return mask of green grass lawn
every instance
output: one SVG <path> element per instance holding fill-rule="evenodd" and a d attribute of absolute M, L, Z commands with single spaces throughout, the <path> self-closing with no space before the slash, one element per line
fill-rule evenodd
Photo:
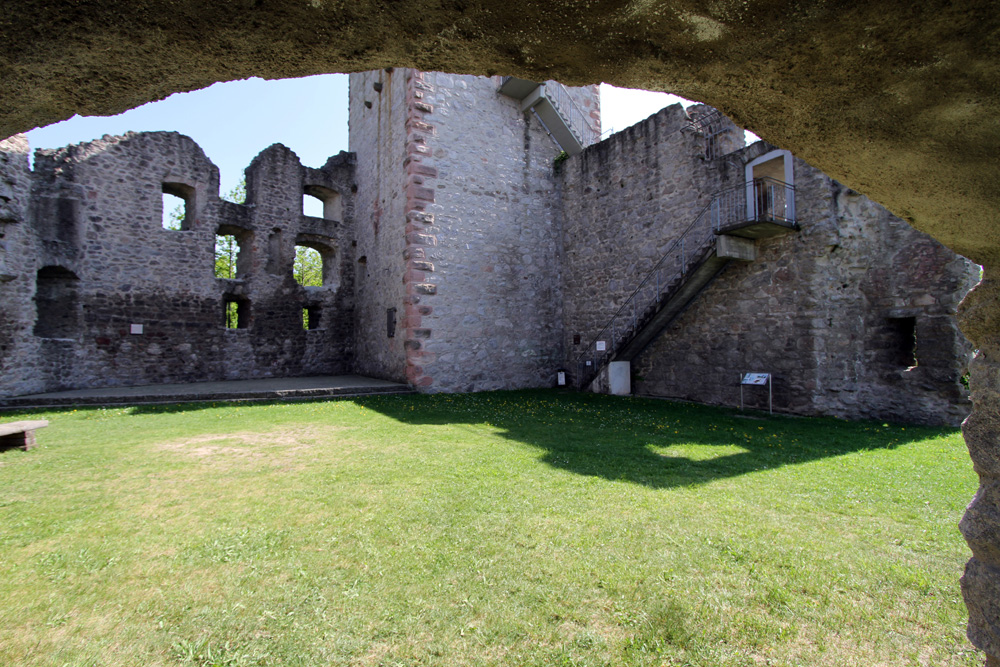
<path fill-rule="evenodd" d="M 541 391 L 390 397 L 293 404 L 218 404 L 3 414 L 4 422 L 29 415 L 50 419 L 36 450 L 0 452 L 0 665 L 765 665 L 977 665 L 981 660 L 964 638 L 965 613 L 957 582 L 969 554 L 956 525 L 977 484 L 957 430 L 768 416 L 651 400 Z"/>

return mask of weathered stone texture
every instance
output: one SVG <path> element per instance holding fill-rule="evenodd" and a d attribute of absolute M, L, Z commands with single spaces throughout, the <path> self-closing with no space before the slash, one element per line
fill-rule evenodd
<path fill-rule="evenodd" d="M 378 261 L 394 261 L 407 291 L 398 307 L 405 316 L 407 379 L 429 391 L 461 391 L 549 385 L 561 360 L 560 229 L 555 215 L 557 195 L 552 166 L 559 150 L 534 118 L 521 113 L 516 102 L 498 95 L 496 79 L 426 73 L 411 88 L 408 115 L 395 113 L 396 128 L 386 128 L 382 133 L 362 131 L 365 114 L 373 115 L 358 99 L 368 95 L 371 74 L 352 76 L 352 117 L 361 116 L 352 127 L 352 148 L 359 154 L 359 201 L 367 191 L 406 179 L 406 212 L 389 225 L 405 226 L 405 254 L 393 252 Z M 364 156 L 385 154 L 404 158 L 380 173 L 365 167 Z M 379 349 L 373 338 L 371 351 L 358 350 L 359 360 L 370 354 L 392 356 L 392 344 Z M 584 103 L 597 92 L 591 87 L 574 93 Z M 398 124 L 407 122 L 406 140 L 401 139 Z M 366 246 L 359 235 L 359 255 Z M 599 114 L 596 100 L 588 107 Z M 412 83 L 415 72 L 405 71 Z"/>
<path fill-rule="evenodd" d="M 690 117 L 680 105 L 673 105 L 565 161 L 562 166 L 561 213 L 565 230 L 564 241 L 565 344 L 569 360 L 574 359 L 593 342 L 595 336 L 686 227 L 691 224 L 717 191 L 743 182 L 743 167 L 727 162 L 715 163 L 705 160 L 705 135 L 690 128 Z M 733 133 L 743 134 L 731 125 Z"/>
<path fill-rule="evenodd" d="M 58 150 L 37 152 L 27 219 L 13 252 L 24 259 L 15 280 L 3 286 L 5 309 L 12 317 L 0 330 L 18 342 L 1 356 L 0 395 L 70 388 L 343 372 L 350 366 L 353 287 L 350 233 L 346 220 L 318 220 L 301 215 L 306 175 L 330 192 L 342 193 L 344 212 L 350 216 L 353 163 L 347 156 L 333 159 L 321 170 L 305 170 L 291 151 L 276 145 L 259 155 L 247 170 L 248 202 L 242 207 L 218 199 L 218 171 L 189 137 L 159 132 L 111 137 Z M 295 243 L 320 245 L 328 251 L 330 286 L 306 289 L 295 282 L 291 271 Z M 237 234 L 244 240 L 236 279 L 215 279 L 213 275 L 216 232 Z M 165 230 L 160 223 L 165 189 L 183 193 L 188 202 L 183 231 Z M 225 329 L 223 307 L 228 298 L 246 303 L 245 328 Z M 302 324 L 302 309 L 308 305 L 320 316 L 320 327 L 306 332 Z M 143 326 L 142 334 L 130 333 L 133 323 Z"/>
<path fill-rule="evenodd" d="M 406 70 L 377 70 L 351 76 L 349 102 L 350 151 L 357 156 L 357 182 L 355 235 L 356 245 L 356 283 L 355 338 L 357 342 L 355 369 L 361 374 L 406 382 L 405 332 L 400 320 L 404 316 L 406 229 L 406 151 L 408 103 Z"/>
<path fill-rule="evenodd" d="M 634 363 L 635 392 L 718 404 L 739 405 L 739 375 L 751 371 L 773 373 L 774 408 L 787 412 L 958 424 L 971 408 L 960 380 L 971 350 L 953 321 L 958 299 L 976 282 L 978 269 L 859 194 L 849 190 L 799 160 L 794 160 L 797 214 L 802 230 L 783 237 L 758 241 L 755 262 L 732 262 Z M 697 217 L 715 192 L 745 183 L 745 164 L 773 149 L 762 142 L 711 161 L 704 156 L 705 135 L 687 129 L 684 112 L 674 106 L 565 162 L 563 200 L 566 231 L 566 345 L 572 359 L 593 345 L 594 338 L 679 233 Z M 916 326 L 916 366 L 900 362 L 892 323 L 912 319 Z M 749 388 L 743 393 L 749 406 L 768 407 L 768 390 Z"/>

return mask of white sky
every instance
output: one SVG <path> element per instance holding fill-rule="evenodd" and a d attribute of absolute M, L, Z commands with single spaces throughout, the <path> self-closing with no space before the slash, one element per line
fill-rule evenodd
<path fill-rule="evenodd" d="M 177 131 L 194 139 L 221 171 L 221 194 L 229 192 L 240 182 L 244 169 L 258 152 L 277 141 L 291 148 L 305 165 L 319 167 L 332 155 L 347 149 L 347 75 L 335 74 L 273 81 L 254 79 L 216 84 L 196 92 L 175 94 L 162 101 L 147 104 L 114 117 L 76 117 L 27 133 L 32 148 L 54 148 L 95 139 L 105 134 L 118 135 L 130 131 Z M 602 126 L 606 137 L 610 130 L 619 131 L 643 119 L 670 104 L 681 102 L 687 106 L 693 103 L 668 94 L 616 88 L 601 84 Z"/>

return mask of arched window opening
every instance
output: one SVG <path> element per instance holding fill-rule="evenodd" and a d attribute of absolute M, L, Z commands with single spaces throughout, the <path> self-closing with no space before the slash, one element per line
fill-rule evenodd
<path fill-rule="evenodd" d="M 180 183 L 164 182 L 162 186 L 162 227 L 167 230 L 182 231 L 189 230 L 194 216 L 194 201 L 195 189 L 188 185 Z"/>
<path fill-rule="evenodd" d="M 334 190 L 320 186 L 308 185 L 304 187 L 303 206 L 303 214 L 309 216 L 335 221 L 342 221 L 342 199 L 340 193 Z"/>
<path fill-rule="evenodd" d="M 295 246 L 295 257 L 293 265 L 293 274 L 296 282 L 305 287 L 319 287 L 324 285 L 324 263 L 322 255 L 317 249 L 308 246 L 299 245 Z"/>
<path fill-rule="evenodd" d="M 337 287 L 339 283 L 339 275 L 337 253 L 334 240 L 327 237 L 307 234 L 296 237 L 295 258 L 293 268 L 293 274 L 296 281 L 305 287 Z"/>
<path fill-rule="evenodd" d="M 60 266 L 47 266 L 38 270 L 36 281 L 36 320 L 34 330 L 36 336 L 47 338 L 72 338 L 78 333 L 78 277 L 72 272 Z"/>
<path fill-rule="evenodd" d="M 250 318 L 250 305 L 248 301 L 242 298 L 231 296 L 226 296 L 224 300 L 224 308 L 223 313 L 225 329 L 244 329 L 249 328 Z"/>
<path fill-rule="evenodd" d="M 250 269 L 250 261 L 251 233 L 240 228 L 223 225 L 217 229 L 214 254 L 214 274 L 217 279 L 242 279 L 247 275 Z"/>

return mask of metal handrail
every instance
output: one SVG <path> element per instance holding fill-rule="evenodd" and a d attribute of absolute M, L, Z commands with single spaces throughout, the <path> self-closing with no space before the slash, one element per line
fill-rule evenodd
<path fill-rule="evenodd" d="M 596 132 L 589 121 L 589 117 L 583 109 L 578 105 L 564 85 L 555 81 L 548 81 L 543 84 L 546 96 L 561 116 L 567 120 L 567 124 L 582 146 L 586 146 L 594 143 L 593 136 Z M 580 136 L 584 127 L 590 136 L 585 138 Z"/>
<path fill-rule="evenodd" d="M 577 376 L 581 389 L 592 380 L 607 361 L 612 358 L 650 316 L 649 309 L 659 303 L 669 293 L 681 286 L 684 278 L 704 256 L 721 230 L 749 222 L 765 221 L 794 224 L 794 187 L 771 178 L 763 178 L 726 189 L 715 194 L 690 225 L 671 243 L 666 252 L 605 325 L 577 357 Z M 596 349 L 598 341 L 605 341 L 605 349 L 601 352 Z M 588 360 L 591 364 L 590 370 L 586 371 Z M 753 204 L 747 209 L 748 198 Z"/>

